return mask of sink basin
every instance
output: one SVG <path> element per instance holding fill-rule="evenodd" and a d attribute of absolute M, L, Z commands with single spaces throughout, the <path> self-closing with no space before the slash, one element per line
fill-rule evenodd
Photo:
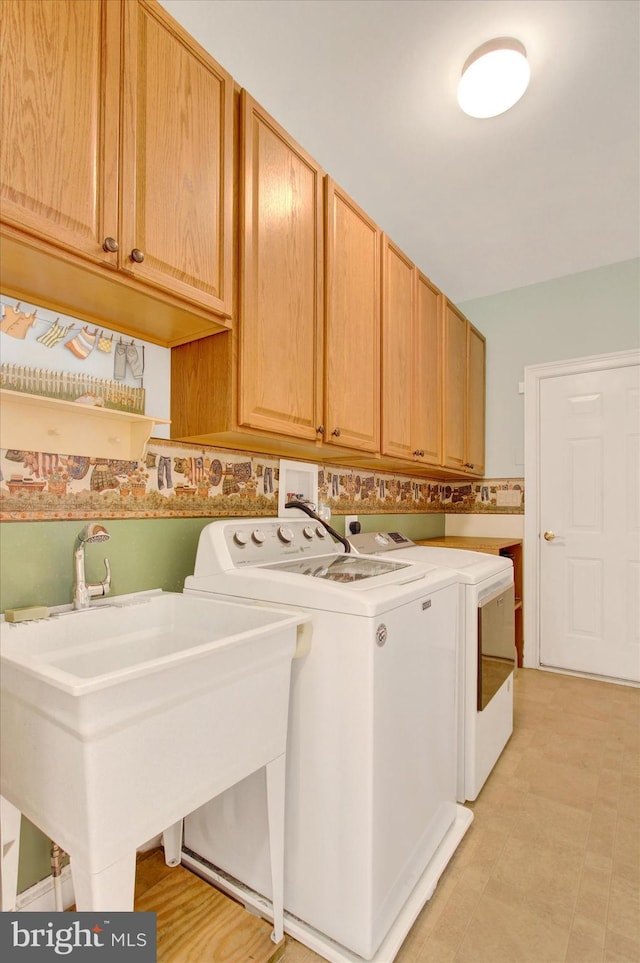
<path fill-rule="evenodd" d="M 270 628 L 291 620 L 290 614 L 281 611 L 172 593 L 158 592 L 78 611 L 67 611 L 45 620 L 0 624 L 1 652 L 3 663 L 11 663 L 51 686 L 74 695 L 84 694 L 174 666 L 185 661 L 201 659 L 213 651 L 228 648 Z"/>
<path fill-rule="evenodd" d="M 134 874 L 136 848 L 239 780 L 285 753 L 291 664 L 300 631 L 308 630 L 308 617 L 294 612 L 172 593 L 156 592 L 129 596 L 108 605 L 64 613 L 41 621 L 0 624 L 2 751 L 0 794 L 71 855 L 77 909 L 132 909 L 133 892 L 114 894 L 112 887 L 101 893 L 95 882 L 107 868 L 123 860 Z"/>

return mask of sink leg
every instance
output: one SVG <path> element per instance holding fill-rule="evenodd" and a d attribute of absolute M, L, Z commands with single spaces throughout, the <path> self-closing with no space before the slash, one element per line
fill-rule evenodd
<path fill-rule="evenodd" d="M 21 819 L 21 812 L 3 797 L 0 797 L 0 849 L 1 857 L 0 868 L 1 890 L 1 911 L 13 911 L 16 905 Z"/>
<path fill-rule="evenodd" d="M 181 861 L 181 852 L 183 829 L 183 820 L 180 820 L 163 831 L 162 838 L 164 849 L 166 865 L 173 867 L 179 865 Z"/>
<path fill-rule="evenodd" d="M 90 873 L 83 864 L 72 856 L 70 862 L 77 911 L 132 911 L 134 907 L 134 896 L 136 865 L 136 851 L 133 851 L 97 873 Z"/>
<path fill-rule="evenodd" d="M 283 939 L 284 855 L 284 816 L 285 794 L 285 753 L 266 765 L 266 781 L 271 868 L 274 927 L 271 938 L 274 943 L 278 943 Z"/>

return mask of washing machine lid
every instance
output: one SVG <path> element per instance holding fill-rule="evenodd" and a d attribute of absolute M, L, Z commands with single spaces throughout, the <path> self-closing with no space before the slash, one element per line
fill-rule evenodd
<path fill-rule="evenodd" d="M 351 583 L 373 578 L 400 571 L 409 567 L 409 562 L 390 561 L 353 554 L 344 555 L 326 555 L 267 565 L 264 568 L 341 583 Z"/>
<path fill-rule="evenodd" d="M 189 576 L 185 581 L 185 592 L 237 598 L 246 602 L 251 600 L 280 607 L 289 606 L 299 609 L 366 617 L 373 617 L 423 599 L 446 586 L 454 586 L 458 579 L 456 573 L 448 569 L 418 564 L 405 565 L 399 570 L 366 579 L 344 582 L 318 577 L 306 577 L 298 573 L 283 570 L 277 566 L 252 566 L 204 576 Z"/>

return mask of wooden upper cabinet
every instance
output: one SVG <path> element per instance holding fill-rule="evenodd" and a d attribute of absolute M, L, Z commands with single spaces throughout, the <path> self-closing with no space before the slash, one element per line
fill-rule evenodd
<path fill-rule="evenodd" d="M 124 4 L 122 171 L 119 244 L 121 268 L 150 284 L 196 302 L 228 317 L 232 310 L 233 121 L 233 82 L 231 76 L 214 62 L 156 4 L 141 0 Z"/>
<path fill-rule="evenodd" d="M 466 469 L 474 475 L 483 476 L 485 467 L 485 388 L 486 346 L 485 337 L 470 323 L 467 332 L 467 376 L 466 453 Z"/>
<path fill-rule="evenodd" d="M 232 313 L 233 253 L 233 79 L 153 0 L 32 0 L 3 4 L 2 51 L 2 125 L 0 182 L 3 289 L 16 297 L 169 345 L 209 334 L 225 326 Z"/>
<path fill-rule="evenodd" d="M 414 452 L 412 414 L 415 386 L 414 336 L 415 332 L 416 276 L 414 264 L 383 233 L 382 240 L 382 437 L 381 451 L 383 455 L 412 460 Z"/>
<path fill-rule="evenodd" d="M 445 298 L 443 324 L 443 455 L 442 464 L 446 467 L 471 474 L 481 476 L 484 470 L 485 430 L 485 339 L 455 307 L 449 300 Z"/>
<path fill-rule="evenodd" d="M 330 179 L 326 177 L 326 295 L 324 406 L 324 439 L 328 444 L 353 448 L 367 452 L 379 452 L 380 439 L 380 232 L 378 227 L 355 202 Z"/>
<path fill-rule="evenodd" d="M 256 102 L 245 90 L 241 94 L 240 258 L 240 306 L 238 336 L 239 367 L 238 420 L 241 425 L 315 441 L 321 421 L 323 297 L 323 171 Z"/>
<path fill-rule="evenodd" d="M 440 292 L 387 237 L 383 234 L 382 263 L 382 455 L 430 465 L 441 465 L 441 357 Z"/>
<path fill-rule="evenodd" d="M 467 319 L 445 298 L 443 325 L 443 466 L 462 471 L 465 462 L 466 382 Z"/>
<path fill-rule="evenodd" d="M 442 336 L 441 313 L 442 297 L 440 292 L 424 274 L 417 269 L 416 320 L 414 334 L 414 377 L 413 432 L 413 453 L 418 461 L 431 465 L 440 465 L 442 460 Z"/>
<path fill-rule="evenodd" d="M 0 193 L 3 221 L 60 247 L 72 250 L 96 261 L 116 265 L 116 254 L 103 251 L 103 240 L 109 233 L 117 236 L 118 192 L 120 47 L 120 6 L 104 0 L 52 0 L 48 2 L 12 2 L 3 4 L 1 87 Z"/>

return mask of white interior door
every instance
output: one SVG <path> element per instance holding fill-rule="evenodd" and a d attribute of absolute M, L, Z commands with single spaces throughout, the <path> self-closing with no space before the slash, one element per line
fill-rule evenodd
<path fill-rule="evenodd" d="M 539 532 L 539 665 L 640 682 L 640 367 L 637 363 L 546 377 L 539 381 Z"/>

